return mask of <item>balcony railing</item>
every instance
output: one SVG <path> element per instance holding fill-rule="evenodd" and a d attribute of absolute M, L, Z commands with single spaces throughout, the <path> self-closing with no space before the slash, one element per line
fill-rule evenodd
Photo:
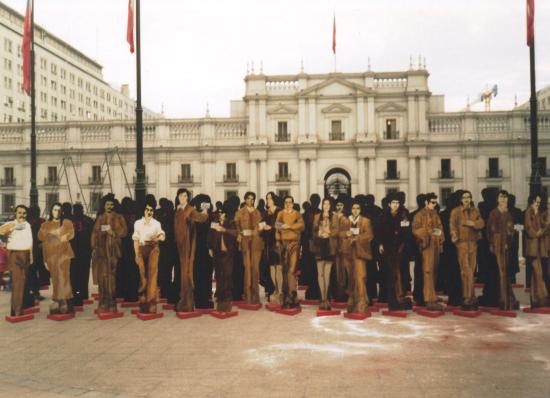
<path fill-rule="evenodd" d="M 288 134 L 276 134 L 275 137 L 275 142 L 290 142 L 290 134 L 286 133 Z"/>
<path fill-rule="evenodd" d="M 393 139 L 398 140 L 400 136 L 400 135 L 399 131 L 386 131 L 388 130 L 384 131 L 383 138 L 386 140 L 391 140 Z"/>
<path fill-rule="evenodd" d="M 543 177 L 550 177 L 550 169 L 541 169 L 540 172 L 540 176 Z"/>
<path fill-rule="evenodd" d="M 486 178 L 501 178 L 503 177 L 503 173 L 502 169 L 496 170 L 492 170 L 486 169 Z"/>
<path fill-rule="evenodd" d="M 291 174 L 287 174 L 289 173 L 285 174 L 276 174 L 275 178 L 277 182 L 290 182 L 291 180 Z"/>
<path fill-rule="evenodd" d="M 400 171 L 392 172 L 385 171 L 384 174 L 384 179 L 387 180 L 399 180 L 400 178 Z"/>
<path fill-rule="evenodd" d="M 441 179 L 451 179 L 455 178 L 455 175 L 454 170 L 442 170 L 438 171 L 438 178 Z"/>
<path fill-rule="evenodd" d="M 0 179 L 0 186 L 6 187 L 15 186 L 16 184 L 16 179 L 14 178 L 10 179 Z"/>
<path fill-rule="evenodd" d="M 89 177 L 88 180 L 88 185 L 102 185 L 103 183 L 101 177 Z"/>
<path fill-rule="evenodd" d="M 194 180 L 194 179 L 193 175 L 179 175 L 178 178 L 178 183 L 183 184 L 192 184 Z"/>
<path fill-rule="evenodd" d="M 329 140 L 332 141 L 344 141 L 345 137 L 345 133 L 343 132 L 329 132 Z"/>
<path fill-rule="evenodd" d="M 44 179 L 44 185 L 47 186 L 52 186 L 59 185 L 60 182 L 58 178 L 51 178 L 47 177 L 45 178 Z"/>
<path fill-rule="evenodd" d="M 223 177 L 223 182 L 226 183 L 235 183 L 239 181 L 239 175 L 230 174 L 230 175 L 225 174 Z"/>

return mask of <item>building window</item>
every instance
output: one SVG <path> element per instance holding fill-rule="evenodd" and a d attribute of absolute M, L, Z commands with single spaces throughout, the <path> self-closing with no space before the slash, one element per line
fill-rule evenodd
<path fill-rule="evenodd" d="M 290 181 L 290 177 L 291 177 L 288 171 L 288 163 L 286 162 L 279 162 L 278 165 L 278 173 L 276 176 L 276 181 Z"/>
<path fill-rule="evenodd" d="M 51 193 L 46 193 L 46 205 L 45 210 L 49 213 L 50 210 L 53 204 L 59 202 L 59 193 L 57 192 L 49 192 Z"/>
<path fill-rule="evenodd" d="M 224 194 L 225 194 L 225 198 L 226 200 L 231 198 L 234 197 L 238 196 L 238 191 L 232 190 L 226 190 Z"/>
<path fill-rule="evenodd" d="M 290 138 L 288 132 L 288 123 L 285 121 L 279 121 L 278 123 L 278 127 L 276 139 L 276 142 L 289 142 Z"/>
<path fill-rule="evenodd" d="M 4 177 L 0 184 L 3 186 L 15 186 L 14 169 L 13 167 L 5 167 L 4 170 Z"/>
<path fill-rule="evenodd" d="M 334 141 L 339 141 L 344 140 L 344 133 L 342 130 L 342 124 L 341 120 L 332 120 L 331 123 L 331 130 L 329 134 L 329 140 Z"/>
<path fill-rule="evenodd" d="M 489 178 L 501 178 L 502 176 L 502 171 L 499 167 L 499 158 L 489 158 L 488 167 L 489 165 L 488 171 L 487 169 L 486 176 Z"/>
<path fill-rule="evenodd" d="M 3 194 L 2 197 L 2 213 L 7 214 L 13 213 L 14 212 L 15 202 L 15 194 L 11 193 L 7 194 Z"/>
<path fill-rule="evenodd" d="M 224 176 L 224 182 L 237 182 L 238 180 L 238 176 L 236 172 L 236 163 L 227 163 L 226 166 L 226 173 Z"/>
<path fill-rule="evenodd" d="M 179 179 L 179 183 L 192 183 L 193 179 L 193 177 L 191 174 L 191 164 L 181 164 L 181 174 Z"/>
<path fill-rule="evenodd" d="M 454 191 L 452 187 L 445 187 L 440 189 L 440 196 L 439 201 L 440 205 L 445 206 L 446 206 L 447 201 Z"/>
<path fill-rule="evenodd" d="M 50 66 L 51 74 L 53 75 L 57 75 L 57 68 L 56 64 L 52 63 Z"/>
<path fill-rule="evenodd" d="M 7 38 L 5 38 L 4 41 L 4 48 L 6 52 L 11 53 L 12 53 L 12 41 Z"/>
<path fill-rule="evenodd" d="M 56 185 L 60 182 L 58 180 L 57 167 L 55 166 L 49 166 L 47 170 L 47 176 L 45 180 L 45 185 Z"/>
<path fill-rule="evenodd" d="M 449 179 L 454 178 L 454 172 L 451 168 L 451 159 L 441 159 L 441 168 L 439 172 L 439 178 L 444 179 Z"/>
<path fill-rule="evenodd" d="M 102 182 L 102 177 L 101 166 L 97 165 L 93 165 L 92 168 L 92 176 L 90 182 L 90 183 L 97 184 L 101 184 Z"/>
<path fill-rule="evenodd" d="M 399 133 L 397 129 L 397 124 L 396 119 L 386 119 L 385 129 L 384 136 L 385 139 L 399 139 Z"/>
<path fill-rule="evenodd" d="M 385 179 L 388 180 L 398 180 L 400 177 L 399 173 L 397 169 L 397 160 L 387 160 L 387 168 L 385 174 Z"/>

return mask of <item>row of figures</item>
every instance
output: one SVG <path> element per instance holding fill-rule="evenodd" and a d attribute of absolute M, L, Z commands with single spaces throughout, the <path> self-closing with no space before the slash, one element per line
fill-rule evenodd
<path fill-rule="evenodd" d="M 527 279 L 532 307 L 549 307 L 550 200 L 536 194 L 530 196 L 528 208 L 523 212 L 515 207 L 515 196 L 501 190 L 494 199 L 489 190 L 482 191 L 483 199 L 476 208 L 470 191 L 460 189 L 448 198 L 442 212 L 435 193 L 417 195 L 418 208 L 411 213 L 406 209 L 404 192 L 389 193 L 382 201 L 382 207 L 377 206 L 373 195 L 344 196 L 321 198 L 315 193 L 300 207 L 290 195 L 280 198 L 272 191 L 256 203 L 256 193 L 246 192 L 242 204 L 237 196 L 214 204 L 207 195 L 200 194 L 193 198 L 187 189 L 180 188 L 174 202 L 162 197 L 159 208 L 154 195 L 148 195 L 140 210 L 129 197 L 120 202 L 111 194 L 104 196 L 95 220 L 85 215 L 81 204 L 56 203 L 51 206 L 47 220 L 39 218 L 40 209 L 16 206 L 14 220 L 0 226 L 0 235 L 7 239 L 7 262 L 12 284 L 11 316 L 18 316 L 40 296 L 40 287 L 51 283 L 53 290 L 50 314 L 67 314 L 88 299 L 90 271 L 99 292 L 97 314 L 117 313 L 117 297 L 139 304 L 139 313 L 154 314 L 163 298 L 179 313 L 192 313 L 198 308 L 215 308 L 218 312 L 229 313 L 235 300 L 250 305 L 261 305 L 261 285 L 269 302 L 284 309 L 299 309 L 298 285 L 307 285 L 306 299 L 319 300 L 319 310 L 330 310 L 332 302 L 344 302 L 350 314 L 365 314 L 374 301 L 386 303 L 391 311 L 412 309 L 411 291 L 415 303 L 429 311 L 441 311 L 443 307 L 437 291 L 446 292 L 449 305 L 460 306 L 463 311 L 477 311 L 478 305 L 498 307 L 503 310 L 518 310 L 519 303 L 511 289 L 519 269 L 518 261 L 523 251 L 527 261 Z M 484 283 L 483 296 L 475 297 L 475 281 Z"/>

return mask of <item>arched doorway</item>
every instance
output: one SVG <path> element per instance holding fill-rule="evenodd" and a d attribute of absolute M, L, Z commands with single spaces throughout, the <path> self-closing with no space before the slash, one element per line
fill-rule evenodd
<path fill-rule="evenodd" d="M 347 171 L 341 168 L 333 168 L 328 171 L 325 176 L 324 181 L 324 192 L 325 196 L 330 196 L 336 198 L 340 194 L 346 194 L 351 198 L 351 177 Z"/>

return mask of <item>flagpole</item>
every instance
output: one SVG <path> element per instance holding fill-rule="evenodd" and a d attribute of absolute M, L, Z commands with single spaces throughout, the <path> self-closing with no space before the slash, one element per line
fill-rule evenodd
<path fill-rule="evenodd" d="M 30 167 L 31 175 L 30 202 L 30 206 L 34 208 L 38 208 L 38 193 L 36 179 L 37 159 L 36 136 L 36 116 L 35 93 L 35 75 L 34 66 L 35 62 L 34 39 L 34 0 L 32 0 L 31 13 L 31 43 L 30 60 L 31 94 L 31 163 Z"/>
<path fill-rule="evenodd" d="M 530 63 L 530 87 L 531 91 L 530 104 L 530 129 L 531 151 L 531 173 L 529 185 L 530 187 L 530 194 L 539 193 L 541 192 L 541 179 L 539 167 L 538 152 L 538 128 L 537 105 L 536 89 L 535 66 L 535 39 L 533 34 L 532 42 L 529 47 Z"/>
<path fill-rule="evenodd" d="M 136 174 L 135 195 L 136 203 L 139 209 L 144 204 L 146 188 L 145 183 L 145 172 L 143 162 L 143 111 L 141 101 L 141 54 L 140 31 L 140 0 L 136 0 L 136 70 L 137 90 L 136 113 Z"/>

